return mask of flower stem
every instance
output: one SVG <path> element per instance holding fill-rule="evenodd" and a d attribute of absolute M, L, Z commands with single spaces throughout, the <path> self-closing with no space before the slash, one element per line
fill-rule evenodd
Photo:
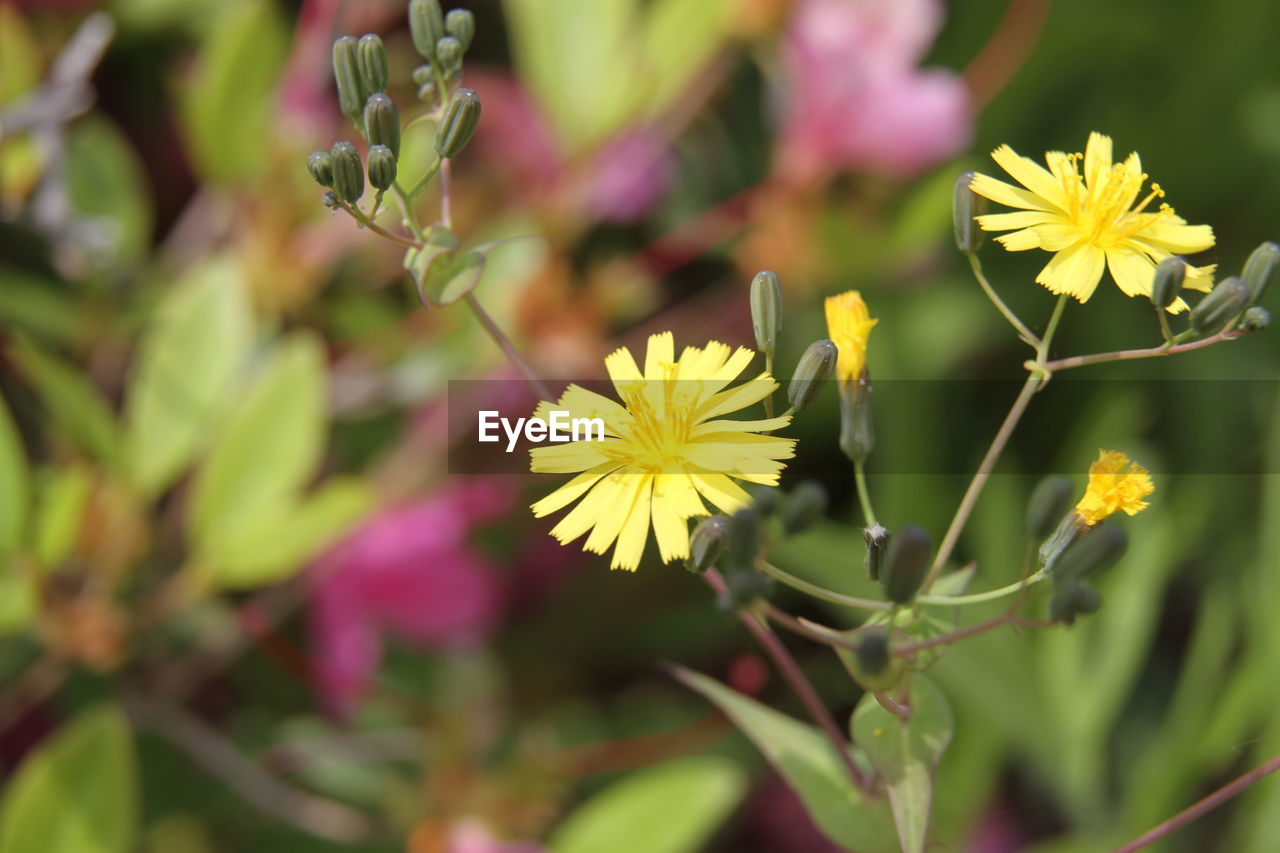
<path fill-rule="evenodd" d="M 764 398 L 764 405 L 766 416 L 771 420 L 774 416 L 773 395 L 772 392 Z M 768 353 L 765 356 L 765 371 L 771 378 L 773 375 L 773 355 Z"/>
<path fill-rule="evenodd" d="M 860 609 L 886 611 L 893 609 L 894 605 L 884 602 L 850 596 L 835 592 L 797 577 L 761 559 L 757 564 L 757 569 L 784 584 L 821 600 L 840 605 Z"/>
<path fill-rule="evenodd" d="M 1160 346 L 1143 349 L 1126 350 L 1065 358 L 1043 363 L 1043 368 L 1048 371 L 1055 371 L 1109 362 L 1152 358 L 1200 349 L 1218 343 L 1242 336 L 1241 332 L 1234 330 L 1225 330 L 1212 336 L 1189 343 L 1181 343 L 1171 346 L 1167 343 Z"/>
<path fill-rule="evenodd" d="M 442 159 L 437 155 L 424 173 L 409 191 L 406 192 L 399 188 L 398 184 L 395 185 L 398 193 L 406 202 L 415 197 L 423 190 L 431 179 L 441 167 Z"/>
<path fill-rule="evenodd" d="M 867 486 L 863 461 L 857 459 L 853 464 L 855 482 L 858 496 L 865 522 L 868 527 L 876 526 L 878 522 L 873 509 Z"/>
<path fill-rule="evenodd" d="M 1018 333 L 1021 339 L 1033 348 L 1037 348 L 1041 342 L 1007 305 L 996 292 L 986 277 L 979 258 L 976 252 L 966 252 L 974 275 L 988 298 Z"/>
<path fill-rule="evenodd" d="M 480 304 L 473 293 L 468 293 L 465 298 L 466 303 L 493 340 L 497 343 L 507 357 L 522 374 L 541 399 L 549 401 L 554 398 L 547 385 L 538 379 L 531 366 L 521 355 L 507 336 Z"/>
<path fill-rule="evenodd" d="M 425 241 L 425 236 L 422 229 L 413 213 L 411 204 L 412 194 L 407 194 L 397 183 L 392 186 L 401 211 L 404 224 L 410 229 L 416 239 L 421 243 Z"/>
<path fill-rule="evenodd" d="M 417 248 L 420 244 L 388 231 L 375 223 L 356 206 L 342 203 L 342 208 L 363 227 L 384 238 L 411 248 Z"/>
<path fill-rule="evenodd" d="M 917 597 L 916 602 L 927 605 L 952 606 L 979 603 L 995 600 L 1017 593 L 1032 585 L 1044 580 L 1048 577 L 1048 572 L 1041 570 L 1024 579 L 990 591 L 957 596 L 932 596 L 926 595 Z"/>
<path fill-rule="evenodd" d="M 450 230 L 453 228 L 451 210 L 451 160 L 446 158 L 441 162 L 440 169 L 441 195 L 440 200 L 441 220 L 444 227 Z"/>

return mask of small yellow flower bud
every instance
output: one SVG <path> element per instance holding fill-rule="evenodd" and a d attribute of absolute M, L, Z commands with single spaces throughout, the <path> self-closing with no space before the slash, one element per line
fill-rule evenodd
<path fill-rule="evenodd" d="M 838 355 L 837 347 L 832 341 L 825 339 L 813 342 L 806 350 L 799 361 L 792 379 L 788 386 L 788 397 L 790 405 L 796 411 L 804 410 L 810 405 L 823 385 L 829 380 L 836 366 Z"/>
<path fill-rule="evenodd" d="M 860 378 L 866 365 L 869 334 L 878 321 L 871 318 L 867 307 L 858 291 L 848 291 L 829 297 L 823 302 L 829 337 L 838 347 L 839 357 L 836 373 L 840 383 L 855 382 Z"/>

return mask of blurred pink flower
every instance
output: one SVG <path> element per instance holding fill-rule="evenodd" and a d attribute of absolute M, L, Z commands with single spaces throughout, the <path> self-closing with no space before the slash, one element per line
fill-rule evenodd
<path fill-rule="evenodd" d="M 449 487 L 415 503 L 381 511 L 336 545 L 313 566 L 310 616 L 318 686 L 326 702 L 337 712 L 349 710 L 368 687 L 381 659 L 383 634 L 389 633 L 406 642 L 432 650 L 480 643 L 494 630 L 503 608 L 503 589 L 491 563 L 468 545 L 468 534 L 476 524 L 495 517 L 511 507 L 512 497 L 508 491 L 485 483 L 466 483 Z"/>
<path fill-rule="evenodd" d="M 673 160 L 669 142 L 660 132 L 645 128 L 628 128 L 601 144 L 579 160 L 571 160 L 559 144 L 532 97 L 514 79 L 494 73 L 468 72 L 467 82 L 477 90 L 485 109 L 477 138 L 498 168 L 505 168 L 528 195 L 550 199 L 590 218 L 614 222 L 630 222 L 642 218 L 665 196 L 673 176 Z"/>
<path fill-rule="evenodd" d="M 536 844 L 520 842 L 501 842 L 494 838 L 487 828 L 478 823 L 469 821 L 460 824 L 451 831 L 449 842 L 448 853 L 547 853 L 542 847 Z"/>
<path fill-rule="evenodd" d="M 961 78 L 949 70 L 916 68 L 941 26 L 942 6 L 939 0 L 798 0 L 785 36 L 782 53 L 786 82 L 782 96 L 783 124 L 776 169 L 787 180 L 803 184 L 841 169 L 871 170 L 905 178 L 966 148 L 971 136 L 971 103 Z"/>

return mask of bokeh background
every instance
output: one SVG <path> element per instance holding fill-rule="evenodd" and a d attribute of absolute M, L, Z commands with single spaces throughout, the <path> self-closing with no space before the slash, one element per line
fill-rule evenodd
<path fill-rule="evenodd" d="M 392 54 L 392 94 L 412 116 L 414 56 L 400 1 L 125 0 L 0 3 L 0 679 L 1 850 L 5 853 L 406 850 L 416 853 L 655 853 L 699 850 L 768 853 L 834 850 L 746 740 L 658 665 L 677 660 L 799 716 L 800 708 L 697 578 L 650 555 L 633 576 L 555 542 L 525 508 L 551 484 L 531 477 L 448 474 L 447 381 L 512 379 L 497 349 L 460 309 L 422 311 L 401 269 L 402 251 L 324 209 L 304 156 L 354 133 L 337 112 L 327 54 L 336 34 L 381 33 Z M 1257 243 L 1280 236 L 1280 7 L 1264 1 L 1066 0 L 474 0 L 478 31 L 463 77 L 485 104 L 479 134 L 455 165 L 454 219 L 465 243 L 524 236 L 494 252 L 477 294 L 547 378 L 600 378 L 605 353 L 670 328 L 682 343 L 751 343 L 746 287 L 756 269 L 778 270 L 787 296 L 780 375 L 822 331 L 821 296 L 856 287 L 878 317 L 869 362 L 883 393 L 871 479 L 881 517 L 942 531 L 1018 381 L 1025 353 L 973 282 L 951 239 L 952 182 L 1004 141 L 1024 154 L 1081 149 L 1091 129 L 1113 136 L 1118 153 L 1136 150 L 1184 218 L 1216 228 L 1210 261 L 1233 273 Z M 1154 506 L 1131 521 L 1132 551 L 1102 582 L 1104 609 L 1070 630 L 992 633 L 955 647 L 931 670 L 957 711 L 956 738 L 939 767 L 932 849 L 982 852 L 1108 850 L 1279 751 L 1280 402 L 1277 343 L 1259 335 L 1182 357 L 1084 370 L 1050 415 L 1032 413 L 984 496 L 957 556 L 978 561 L 978 590 L 1014 580 L 1023 558 L 1022 507 L 1039 473 L 1082 474 L 1099 446 L 1123 448 L 1156 472 Z M 867 594 L 852 483 L 836 446 L 837 402 L 829 393 L 794 425 L 801 449 L 783 484 L 814 476 L 834 497 L 829 521 L 776 551 L 778 565 L 852 594 Z M 1268 782 L 1158 846 L 1169 851 L 1274 851 L 1280 844 L 1280 784 Z M 1104 284 L 1087 306 L 1070 305 L 1054 349 L 1061 356 L 1158 342 L 1151 306 Z M 1038 328 L 1053 301 L 1032 279 L 1045 258 L 985 247 L 983 259 L 1009 304 Z M 861 696 L 828 649 L 787 639 L 839 720 Z M 849 617 L 777 590 L 780 605 L 833 625 Z M 406 156 L 426 156 L 431 128 L 406 131 Z"/>

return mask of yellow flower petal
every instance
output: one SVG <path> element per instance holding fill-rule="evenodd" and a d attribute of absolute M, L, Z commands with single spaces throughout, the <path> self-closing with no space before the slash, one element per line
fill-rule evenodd
<path fill-rule="evenodd" d="M 1005 171 L 1039 198 L 1060 210 L 1065 209 L 1068 204 L 1061 184 L 1049 171 L 1029 158 L 1018 155 L 1007 145 L 1001 145 L 990 155 Z"/>
<path fill-rule="evenodd" d="M 1036 281 L 1046 286 L 1051 292 L 1070 295 L 1082 302 L 1086 301 L 1092 294 L 1101 278 L 1104 266 L 1104 252 L 1096 247 L 1087 245 L 1078 245 L 1063 250 L 1054 255 L 1037 277 Z"/>
<path fill-rule="evenodd" d="M 652 476 L 644 476 L 634 504 L 619 535 L 612 562 L 610 567 L 633 571 L 637 568 L 643 553 L 650 521 L 650 511 L 653 480 Z"/>

